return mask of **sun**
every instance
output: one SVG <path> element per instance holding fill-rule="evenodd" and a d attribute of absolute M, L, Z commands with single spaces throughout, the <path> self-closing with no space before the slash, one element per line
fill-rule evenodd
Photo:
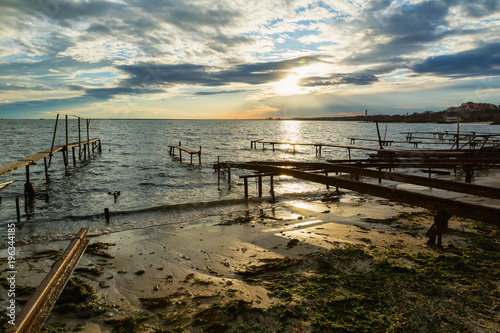
<path fill-rule="evenodd" d="M 274 88 L 277 93 L 281 95 L 291 95 L 301 93 L 301 87 L 298 85 L 299 75 L 294 73 L 281 80 L 276 82 L 274 85 L 275 86 Z"/>

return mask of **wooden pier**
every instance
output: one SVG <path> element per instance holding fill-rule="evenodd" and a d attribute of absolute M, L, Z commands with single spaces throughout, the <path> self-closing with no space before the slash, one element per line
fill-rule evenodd
<path fill-rule="evenodd" d="M 350 140 L 350 144 L 354 145 L 356 141 L 378 142 L 380 142 L 382 146 L 392 146 L 393 143 L 408 143 L 413 144 L 415 148 L 418 148 L 419 143 L 420 144 L 424 142 L 420 141 L 413 141 L 409 140 L 403 141 L 387 140 L 383 139 L 381 140 L 375 139 L 361 138 L 349 137 L 346 139 Z"/>
<path fill-rule="evenodd" d="M 78 160 L 85 160 L 91 156 L 91 150 L 94 154 L 95 151 L 102 152 L 101 140 L 97 138 L 90 139 L 89 128 L 91 119 L 74 116 L 78 118 L 78 141 L 70 143 L 69 138 L 68 117 L 69 115 L 65 115 L 65 121 L 66 125 L 65 132 L 65 145 L 55 145 L 55 141 L 59 120 L 59 115 L 57 113 L 51 148 L 42 151 L 35 154 L 16 161 L 11 162 L 0 166 L 0 177 L 21 168 L 25 168 L 26 172 L 26 179 L 24 188 L 25 204 L 26 213 L 30 201 L 34 198 L 36 193 L 34 185 L 43 180 L 50 181 L 49 169 L 52 164 L 52 158 L 57 151 L 62 153 L 64 167 L 67 171 L 69 167 L 69 152 L 71 148 L 72 154 L 73 166 L 76 166 L 77 155 L 76 148 L 78 148 Z M 39 180 L 35 182 L 31 182 L 30 166 L 33 166 L 43 159 L 44 176 Z M 86 140 L 82 140 L 82 133 L 80 124 L 82 119 L 86 121 Z M 20 221 L 20 214 L 19 199 L 16 198 L 17 221 Z M 8 182 L 3 184 L 12 183 Z"/>
<path fill-rule="evenodd" d="M 322 148 L 325 147 L 338 148 L 347 149 L 349 158 L 351 158 L 351 150 L 360 150 L 377 152 L 381 151 L 381 149 L 366 147 L 355 146 L 345 145 L 327 144 L 323 143 L 306 143 L 284 142 L 275 141 L 255 140 L 251 140 L 251 149 L 257 149 L 257 144 L 262 142 L 262 149 L 265 150 L 265 145 L 267 144 L 272 146 L 273 153 L 275 150 L 275 145 L 287 145 L 293 147 L 293 152 L 296 153 L 296 146 L 315 146 L 315 156 L 321 157 L 322 153 Z"/>
<path fill-rule="evenodd" d="M 199 163 L 200 166 L 201 164 L 201 153 L 202 147 L 200 146 L 198 151 L 192 150 L 194 149 L 187 148 L 181 145 L 181 142 L 179 142 L 179 145 L 173 145 L 169 146 L 170 148 L 170 155 L 175 156 L 175 150 L 177 149 L 179 152 L 179 158 L 181 163 L 182 161 L 182 153 L 183 151 L 189 154 L 190 154 L 191 166 L 193 163 L 193 155 L 198 155 Z"/>
<path fill-rule="evenodd" d="M 259 197 L 262 196 L 262 177 L 266 175 L 273 176 L 284 175 L 300 179 L 351 190 L 383 198 L 396 202 L 409 204 L 437 211 L 434 228 L 438 233 L 429 232 L 429 243 L 434 243 L 437 236 L 437 245 L 442 245 L 443 230 L 446 230 L 449 218 L 454 215 L 481 221 L 493 225 L 500 226 L 500 209 L 496 206 L 491 206 L 444 198 L 405 190 L 401 190 L 359 181 L 359 176 L 390 180 L 396 182 L 413 184 L 455 192 L 464 193 L 487 198 L 500 199 L 500 189 L 478 185 L 466 184 L 423 177 L 406 175 L 398 173 L 384 172 L 342 165 L 326 163 L 272 162 L 254 162 L 250 163 L 220 163 L 213 168 L 226 169 L 237 168 L 257 171 L 255 175 L 243 176 L 244 180 L 250 177 L 256 177 L 259 181 Z M 350 180 L 328 175 L 329 172 L 344 173 L 355 175 L 354 180 Z M 245 180 L 245 198 L 248 197 L 248 184 Z"/>

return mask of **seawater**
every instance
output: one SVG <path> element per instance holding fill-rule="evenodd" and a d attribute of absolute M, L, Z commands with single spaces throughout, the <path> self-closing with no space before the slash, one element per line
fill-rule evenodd
<path fill-rule="evenodd" d="M 51 182 L 42 180 L 35 185 L 37 196 L 31 207 L 29 220 L 24 213 L 24 196 L 25 168 L 0 176 L 0 184 L 14 179 L 14 183 L 0 190 L 0 247 L 5 247 L 8 223 L 16 222 L 15 198 L 21 198 L 22 221 L 17 223 L 17 242 L 36 242 L 71 237 L 82 227 L 89 227 L 91 235 L 161 224 L 171 224 L 195 220 L 205 216 L 227 214 L 250 205 L 266 205 L 259 201 L 244 204 L 242 180 L 237 177 L 250 171 L 233 170 L 231 187 L 222 177 L 220 188 L 213 166 L 218 160 L 240 162 L 267 160 L 323 161 L 327 159 L 348 159 L 347 149 L 323 148 L 322 157 L 316 157 L 314 146 L 297 146 L 295 152 L 291 147 L 277 146 L 274 153 L 267 144 L 264 151 L 260 143 L 255 150 L 250 148 L 250 141 L 259 139 L 305 143 L 323 143 L 350 145 L 348 137 L 377 138 L 376 124 L 361 122 L 262 120 L 106 120 L 94 119 L 90 125 L 90 138 L 100 138 L 102 142 L 102 153 L 94 153 L 87 161 L 78 161 L 74 167 L 70 151 L 69 168 L 65 171 L 61 152 L 53 156 L 50 170 Z M 50 148 L 56 120 L 41 120 L 0 120 L 0 166 Z M 324 186 L 284 177 L 277 180 L 275 190 L 278 198 L 319 198 L 325 191 Z M 391 124 L 380 124 L 381 137 L 395 140 L 404 140 L 403 131 L 456 131 L 456 124 Z M 198 166 L 198 159 L 195 155 L 191 166 L 188 154 L 183 154 L 183 163 L 169 155 L 169 145 L 176 145 L 180 142 L 186 147 L 197 150 L 202 148 L 202 165 Z M 496 128 L 488 125 L 460 124 L 460 131 L 490 132 Z M 36 182 L 44 176 L 43 159 L 30 168 L 31 181 Z M 78 124 L 76 119 L 68 119 L 69 142 L 78 141 Z M 55 145 L 63 145 L 65 141 L 65 120 L 59 119 Z M 351 150 L 351 158 L 364 158 L 368 152 L 360 150 Z M 113 215 L 110 223 L 104 222 L 104 208 L 109 208 Z M 358 145 L 377 148 L 377 142 L 357 142 Z M 395 144 L 392 148 L 413 149 L 410 144 Z M 85 121 L 81 125 L 82 140 L 86 138 Z M 108 192 L 120 191 L 117 201 Z M 251 188 L 250 195 L 256 196 L 256 190 Z"/>

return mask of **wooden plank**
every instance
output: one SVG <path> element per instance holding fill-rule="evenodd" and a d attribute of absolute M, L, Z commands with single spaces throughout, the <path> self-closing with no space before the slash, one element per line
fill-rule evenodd
<path fill-rule="evenodd" d="M 10 326 L 6 331 L 7 333 L 34 332 L 40 331 L 52 308 L 56 302 L 65 286 L 78 262 L 86 249 L 89 242 L 86 238 L 88 228 L 82 228 L 64 252 L 61 257 L 52 267 L 50 271 L 16 317 L 16 326 Z"/>
<path fill-rule="evenodd" d="M 9 181 L 7 182 L 1 183 L 0 185 L 0 189 L 1 189 L 13 183 L 15 181 Z"/>
<path fill-rule="evenodd" d="M 20 168 L 25 167 L 33 163 L 50 155 L 52 150 L 50 148 L 43 151 L 37 153 L 28 157 L 0 166 L 0 176 L 16 170 Z M 62 150 L 66 146 L 55 146 L 52 151 L 52 153 L 58 152 Z M 68 147 L 76 147 L 80 143 L 76 142 L 68 144 Z M 96 138 L 85 142 L 81 142 L 81 144 L 86 144 L 90 142 L 100 141 Z"/>
<path fill-rule="evenodd" d="M 197 151 L 181 146 L 168 146 L 171 148 L 177 149 L 187 152 L 185 153 L 194 154 L 199 154 L 200 152 L 201 151 Z"/>

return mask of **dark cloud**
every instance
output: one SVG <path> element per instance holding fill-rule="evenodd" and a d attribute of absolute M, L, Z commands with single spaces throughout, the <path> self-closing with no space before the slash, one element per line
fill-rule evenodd
<path fill-rule="evenodd" d="M 39 91 L 43 91 L 52 90 L 49 88 L 44 86 L 38 85 L 34 85 L 27 83 L 23 84 L 21 83 L 11 84 L 9 85 L 0 83 L 0 91 L 17 91 L 24 90 Z"/>
<path fill-rule="evenodd" d="M 478 18 L 490 15 L 495 12 L 500 11 L 500 2 L 497 0 L 476 0 L 474 1 L 468 1 L 464 2 L 463 7 L 465 13 L 469 16 L 473 17 Z"/>
<path fill-rule="evenodd" d="M 140 88 L 118 87 L 113 88 L 107 88 L 89 89 L 85 89 L 87 96 L 103 99 L 108 99 L 116 95 L 135 95 L 144 94 L 161 93 L 165 90 L 157 89 L 146 89 Z"/>
<path fill-rule="evenodd" d="M 479 47 L 475 49 L 454 54 L 448 55 L 444 55 L 430 58 L 412 67 L 413 71 L 420 74 L 430 74 L 442 76 L 453 76 L 457 77 L 491 75 L 500 75 L 500 43 L 494 43 Z"/>
<path fill-rule="evenodd" d="M 224 94 L 230 94 L 244 92 L 247 90 L 230 90 L 228 91 L 207 91 L 195 92 L 194 95 L 201 96 L 215 95 Z"/>
<path fill-rule="evenodd" d="M 244 83 L 254 85 L 262 84 L 276 81 L 285 78 L 293 72 L 293 68 L 300 66 L 302 62 L 313 63 L 319 61 L 316 57 L 308 57 L 281 61 L 245 64 L 236 65 L 228 69 L 222 69 L 203 65 L 183 64 L 169 65 L 147 64 L 121 66 L 117 67 L 132 76 L 121 84 L 130 87 L 135 87 L 153 85 L 163 85 L 186 84 L 209 86 L 220 86 L 232 83 Z"/>
<path fill-rule="evenodd" d="M 300 85 L 306 87 L 323 86 L 338 85 L 342 84 L 357 85 L 368 85 L 378 81 L 379 80 L 376 76 L 372 74 L 360 73 L 351 73 L 349 74 L 337 74 L 327 77 L 311 77 L 300 80 Z"/>
<path fill-rule="evenodd" d="M 219 35 L 212 38 L 210 42 L 206 43 L 208 47 L 213 50 L 220 53 L 225 53 L 231 49 L 243 45 L 250 45 L 255 43 L 255 40 L 249 37 L 245 36 L 233 36 Z"/>

